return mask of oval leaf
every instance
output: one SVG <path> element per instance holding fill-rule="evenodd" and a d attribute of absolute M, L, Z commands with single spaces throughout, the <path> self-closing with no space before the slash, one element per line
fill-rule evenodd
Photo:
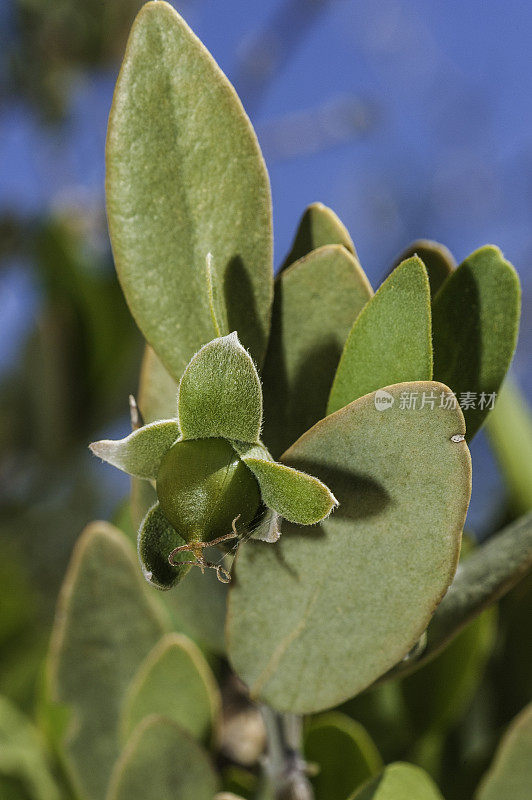
<path fill-rule="evenodd" d="M 318 423 L 286 452 L 282 459 L 297 469 L 307 469 L 329 485 L 340 502 L 338 510 L 312 531 L 284 523 L 282 537 L 276 545 L 251 542 L 238 551 L 235 580 L 230 591 L 228 623 L 228 647 L 233 666 L 249 687 L 251 694 L 278 709 L 303 713 L 326 709 L 358 693 L 406 655 L 420 637 L 452 579 L 457 562 L 463 524 L 471 490 L 470 456 L 464 441 L 451 441 L 451 437 L 464 432 L 463 416 L 458 408 L 422 407 L 402 408 L 401 397 L 414 392 L 438 395 L 449 390 L 440 384 L 420 382 L 387 387 L 394 403 L 382 412 L 375 407 L 376 394 L 368 395 Z"/>
<path fill-rule="evenodd" d="M 185 636 L 177 634 L 167 634 L 148 655 L 131 683 L 124 703 L 121 727 L 124 739 L 128 738 L 138 723 L 151 714 L 163 715 L 174 721 L 195 738 L 205 740 L 216 724 L 220 708 L 219 691 L 214 677 L 199 648 Z"/>
<path fill-rule="evenodd" d="M 149 583 L 159 589 L 167 590 L 183 579 L 191 568 L 190 562 L 193 558 L 190 553 L 183 552 L 181 561 L 176 565 L 170 565 L 168 559 L 171 552 L 176 548 L 186 544 L 184 540 L 170 524 L 162 512 L 159 503 L 156 503 L 147 513 L 139 529 L 137 545 L 138 554 L 144 576 Z"/>
<path fill-rule="evenodd" d="M 477 794 L 477 800 L 501 800 L 501 798 L 511 798 L 511 800 L 529 800 L 532 783 L 532 702 L 514 719 L 502 740 L 497 751 L 492 765 L 485 777 Z"/>
<path fill-rule="evenodd" d="M 266 506 L 276 512 L 289 521 L 304 525 L 312 525 L 327 517 L 338 502 L 327 486 L 313 476 L 272 460 L 267 450 L 259 444 L 245 450 L 236 443 L 241 458 L 253 473 L 259 483 L 262 499 Z"/>
<path fill-rule="evenodd" d="M 76 546 L 60 597 L 47 666 L 47 684 L 50 701 L 70 707 L 71 716 L 61 744 L 62 757 L 70 779 L 80 797 L 101 800 L 119 751 L 119 726 L 120 708 L 128 686 L 143 660 L 164 632 L 164 626 L 156 608 L 147 599 L 139 569 L 129 543 L 119 531 L 106 523 L 95 523 L 87 528 Z"/>
<path fill-rule="evenodd" d="M 319 773 L 312 779 L 316 800 L 344 800 L 358 787 L 382 769 L 383 763 L 375 744 L 364 728 L 357 722 L 338 712 L 332 712 L 312 719 L 305 731 L 304 744 L 304 751 L 306 762 L 315 763 L 319 766 Z"/>
<path fill-rule="evenodd" d="M 428 774 L 418 767 L 410 764 L 397 762 L 386 767 L 382 774 L 375 778 L 367 785 L 351 796 L 350 800 L 443 800 L 442 795 Z"/>
<path fill-rule="evenodd" d="M 327 412 L 332 413 L 360 397 L 384 386 L 405 381 L 430 380 L 432 376 L 432 359 L 430 289 L 425 268 L 420 258 L 412 257 L 398 266 L 382 285 L 357 318 L 347 339 L 331 390 Z"/>
<path fill-rule="evenodd" d="M 267 340 L 272 292 L 272 246 L 270 189 L 267 173 L 253 129 L 233 88 L 202 44 L 170 4 L 150 1 L 141 10 L 133 26 L 115 92 L 109 122 L 107 145 L 107 210 L 114 257 L 122 288 L 137 324 L 176 381 L 195 352 L 216 335 L 210 308 L 205 262 L 209 251 L 223 292 L 230 329 L 236 329 L 257 360 L 262 361 Z"/>
<path fill-rule="evenodd" d="M 405 260 L 417 255 L 423 262 L 427 271 L 432 298 L 456 267 L 456 262 L 451 252 L 443 245 L 435 241 L 424 239 L 420 239 L 415 241 L 402 252 L 395 261 L 393 269 Z"/>
<path fill-rule="evenodd" d="M 265 431 L 262 437 L 276 458 L 304 432 L 325 415 L 329 392 L 345 341 L 354 321 L 372 294 L 372 289 L 357 259 L 342 246 L 328 245 L 313 251 L 279 274 L 276 279 L 271 332 L 263 371 Z"/>
<path fill-rule="evenodd" d="M 178 417 L 180 430 L 184 439 L 219 437 L 255 443 L 259 438 L 262 419 L 262 393 L 259 376 L 250 356 L 240 343 L 236 331 L 230 335 L 213 340 L 200 349 L 187 367 L 180 382 L 178 396 Z"/>
<path fill-rule="evenodd" d="M 451 387 L 461 404 L 466 422 L 468 441 L 472 438 L 483 423 L 509 367 L 516 346 L 520 312 L 520 288 L 519 279 L 512 265 L 504 259 L 499 249 L 492 246 L 485 246 L 471 254 L 446 281 L 434 299 L 433 314 L 434 377 Z"/>
<path fill-rule="evenodd" d="M 334 212 L 322 203 L 317 202 L 308 206 L 302 216 L 290 251 L 280 269 L 283 270 L 312 251 L 325 245 L 340 245 L 356 256 L 356 251 L 351 238 L 346 228 Z"/>
<path fill-rule="evenodd" d="M 156 479 L 162 457 L 179 437 L 179 428 L 176 420 L 163 420 L 148 424 L 138 429 L 122 440 L 102 440 L 91 444 L 90 449 L 98 457 L 121 470 L 135 477 L 147 479 Z"/>
<path fill-rule="evenodd" d="M 194 740 L 173 721 L 161 716 L 154 715 L 145 719 L 135 730 L 115 767 L 106 798 L 110 800 L 159 800 L 174 798 L 181 800 L 211 800 L 217 789 L 217 780 L 207 754 Z"/>

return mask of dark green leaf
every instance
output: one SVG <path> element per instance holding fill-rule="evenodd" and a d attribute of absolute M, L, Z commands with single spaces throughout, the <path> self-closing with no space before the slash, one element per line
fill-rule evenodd
<path fill-rule="evenodd" d="M 456 266 L 456 262 L 451 252 L 443 245 L 427 239 L 420 239 L 415 241 L 401 253 L 394 262 L 394 268 L 407 259 L 416 255 L 422 260 L 426 268 L 429 280 L 431 292 L 433 298 L 441 286 L 444 282 L 454 270 Z"/>
<path fill-rule="evenodd" d="M 433 315 L 434 377 L 452 388 L 463 408 L 469 441 L 483 423 L 492 403 L 493 395 L 498 392 L 508 369 L 516 346 L 520 312 L 520 286 L 518 277 L 512 265 L 504 259 L 499 249 L 492 246 L 485 246 L 474 252 L 450 275 L 434 298 Z M 467 392 L 472 394 L 473 403 L 468 402 Z"/>
<path fill-rule="evenodd" d="M 366 786 L 351 796 L 350 800 L 443 800 L 442 796 L 431 778 L 419 767 L 409 764 L 398 762 L 387 766 L 382 774 L 374 779 Z"/>
<path fill-rule="evenodd" d="M 185 540 L 180 536 L 170 524 L 162 512 L 158 502 L 147 513 L 140 527 L 138 535 L 138 553 L 144 576 L 149 583 L 160 589 L 169 589 L 185 577 L 191 567 L 188 562 L 195 560 L 190 553 L 184 552 L 180 562 L 177 558 L 173 560 L 179 562 L 177 566 L 170 565 L 168 559 L 171 552 L 176 548 L 186 544 Z"/>
<path fill-rule="evenodd" d="M 478 800 L 501 800 L 505 798 L 513 800 L 529 800 L 532 783 L 532 704 L 529 704 L 513 721 L 500 744 L 491 767 L 484 779 L 476 796 Z"/>

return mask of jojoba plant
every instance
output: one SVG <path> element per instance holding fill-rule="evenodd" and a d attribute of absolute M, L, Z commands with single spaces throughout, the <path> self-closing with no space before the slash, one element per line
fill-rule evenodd
<path fill-rule="evenodd" d="M 206 800 L 239 796 L 267 800 L 436 800 L 466 797 L 458 769 L 446 770 L 446 737 L 470 703 L 493 648 L 496 622 L 492 605 L 524 576 L 532 562 L 532 516 L 521 517 L 480 547 L 461 537 L 471 492 L 470 442 L 490 413 L 513 357 L 521 309 L 517 274 L 495 246 L 481 247 L 457 266 L 446 247 L 421 239 L 405 250 L 375 293 L 364 273 L 348 231 L 331 210 L 316 202 L 304 212 L 289 255 L 273 280 L 270 183 L 255 134 L 232 86 L 177 12 L 163 1 L 143 6 L 132 29 L 111 108 L 107 145 L 107 209 L 116 269 L 130 310 L 147 343 L 129 437 L 90 445 L 97 456 L 133 476 L 131 502 L 117 526 L 94 522 L 78 542 L 61 596 L 48 659 L 41 708 L 42 727 L 59 758 L 65 796 L 94 800 Z M 531 786 L 531 706 L 512 725 L 474 797 L 479 800 L 503 796 L 526 800 Z M 228 733 L 235 706 L 245 709 L 238 738 Z M 49 776 L 32 797 L 59 798 Z M 266 758 L 257 728 L 267 736 Z M 225 692 L 223 725 L 219 683 Z"/>

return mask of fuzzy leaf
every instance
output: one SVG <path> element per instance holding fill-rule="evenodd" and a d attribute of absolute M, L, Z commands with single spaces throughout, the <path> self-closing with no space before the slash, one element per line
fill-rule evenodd
<path fill-rule="evenodd" d="M 431 293 L 433 298 L 441 286 L 453 271 L 456 267 L 456 262 L 451 252 L 443 245 L 434 241 L 424 239 L 420 239 L 415 241 L 398 256 L 394 263 L 393 270 L 405 260 L 416 255 L 422 260 L 426 268 L 429 280 Z"/>
<path fill-rule="evenodd" d="M 442 796 L 430 776 L 417 766 L 399 762 L 387 765 L 382 774 L 371 780 L 371 782 L 351 796 L 350 800 L 443 800 Z"/>
<path fill-rule="evenodd" d="M 290 251 L 280 269 L 283 270 L 312 251 L 325 245 L 340 245 L 356 256 L 356 251 L 351 238 L 346 228 L 334 212 L 330 208 L 318 202 L 308 206 L 302 216 Z"/>
<path fill-rule="evenodd" d="M 245 448 L 239 443 L 233 443 L 239 455 L 255 476 L 259 484 L 263 501 L 267 507 L 272 509 L 288 521 L 304 525 L 312 525 L 327 517 L 337 504 L 337 500 L 326 485 L 313 476 L 274 461 L 263 446 L 255 445 Z"/>
<path fill-rule="evenodd" d="M 148 424 L 138 429 L 122 440 L 102 440 L 91 444 L 90 449 L 98 457 L 130 475 L 140 478 L 149 479 L 156 479 L 162 457 L 179 437 L 179 428 L 176 420 L 163 420 Z"/>
<path fill-rule="evenodd" d="M 282 539 L 274 546 L 251 541 L 237 553 L 236 578 L 230 590 L 227 636 L 230 657 L 236 671 L 248 685 L 253 696 L 282 711 L 311 712 L 331 707 L 363 690 L 407 654 L 420 637 L 450 583 L 456 569 L 462 529 L 471 489 L 470 455 L 464 442 L 451 441 L 452 436 L 465 433 L 461 410 L 426 406 L 401 409 L 402 394 L 449 391 L 440 384 L 422 382 L 386 387 L 395 402 L 382 411 L 377 410 L 373 393 L 319 422 L 285 453 L 282 460 L 295 468 L 307 470 L 325 482 L 339 499 L 339 509 L 312 531 L 284 523 Z"/>
<path fill-rule="evenodd" d="M 168 634 L 160 640 L 141 665 L 129 688 L 123 707 L 121 728 L 124 740 L 128 738 L 138 723 L 151 714 L 161 714 L 174 721 L 195 738 L 205 740 L 216 724 L 221 705 L 217 684 L 209 666 L 198 647 L 184 635 Z"/>
<path fill-rule="evenodd" d="M 144 422 L 148 423 L 163 419 L 171 418 L 176 413 L 177 401 L 177 392 L 178 386 L 175 380 L 171 377 L 154 351 L 150 346 L 146 344 L 141 366 L 138 397 L 138 403 Z"/>
<path fill-rule="evenodd" d="M 174 722 L 163 716 L 152 715 L 144 720 L 133 733 L 114 769 L 106 800 L 164 800 L 171 798 L 178 800 L 211 800 L 217 789 L 217 780 L 209 759 L 203 748 Z"/>
<path fill-rule="evenodd" d="M 331 390 L 327 410 L 329 414 L 368 393 L 385 386 L 405 381 L 428 380 L 432 379 L 432 360 L 430 290 L 426 271 L 421 259 L 412 257 L 398 266 L 382 285 L 357 318 L 347 339 Z"/>
<path fill-rule="evenodd" d="M 144 576 L 149 583 L 158 588 L 165 590 L 170 588 L 183 579 L 191 568 L 189 562 L 193 560 L 193 556 L 185 551 L 182 555 L 182 559 L 178 566 L 170 565 L 168 558 L 172 550 L 185 544 L 184 540 L 170 524 L 162 512 L 157 502 L 147 513 L 139 529 L 137 546 L 139 558 Z"/>
<path fill-rule="evenodd" d="M 141 9 L 133 26 L 117 82 L 109 122 L 107 145 L 107 210 L 114 257 L 122 288 L 137 324 L 172 376 L 178 381 L 192 355 L 216 334 L 211 315 L 205 269 L 206 254 L 212 253 L 213 265 L 223 292 L 229 323 L 260 363 L 267 341 L 272 293 L 271 198 L 267 173 L 256 137 L 235 91 L 205 48 L 170 4 L 150 1 Z"/>
<path fill-rule="evenodd" d="M 319 773 L 312 779 L 316 800 L 344 800 L 358 787 L 381 770 L 383 763 L 375 744 L 364 728 L 357 722 L 338 712 L 331 712 L 312 719 L 305 731 L 304 744 L 305 759 L 309 762 L 319 764 Z"/>
<path fill-rule="evenodd" d="M 60 597 L 47 666 L 47 693 L 51 702 L 67 706 L 72 712 L 61 745 L 62 758 L 70 780 L 78 795 L 89 800 L 101 800 L 119 750 L 118 740 L 120 708 L 128 686 L 141 663 L 166 629 L 157 607 L 148 601 L 134 554 L 122 533 L 108 524 L 99 522 L 89 525 L 76 546 Z"/>
<path fill-rule="evenodd" d="M 38 731 L 33 725 L 7 698 L 0 696 L 0 789 L 2 778 L 8 777 L 14 780 L 27 791 L 32 800 L 59 800 L 60 792 L 52 776 L 46 756 L 45 748 Z"/>
<path fill-rule="evenodd" d="M 329 392 L 345 341 L 355 319 L 372 294 L 372 289 L 356 257 L 339 245 L 328 245 L 313 251 L 279 274 L 276 280 L 270 340 L 263 371 L 265 418 L 264 438 L 276 458 L 305 431 L 325 415 Z"/>
<path fill-rule="evenodd" d="M 477 800 L 501 800 L 501 798 L 511 798 L 511 800 L 529 800 L 532 783 L 532 703 L 523 709 L 519 715 L 513 720 L 500 743 L 491 766 L 480 785 L 478 792 L 476 796 Z"/>
<path fill-rule="evenodd" d="M 202 347 L 187 367 L 180 382 L 178 396 L 178 416 L 180 429 L 184 439 L 220 437 L 254 443 L 259 438 L 262 419 L 262 394 L 259 376 L 250 356 L 240 343 L 236 333 L 216 339 Z"/>
<path fill-rule="evenodd" d="M 512 265 L 504 259 L 499 249 L 492 246 L 485 246 L 471 254 L 445 282 L 433 300 L 433 314 L 434 377 L 451 387 L 460 402 L 464 393 L 475 393 L 474 403 L 471 408 L 463 407 L 469 441 L 483 424 L 491 403 L 485 402 L 481 408 L 481 395 L 484 394 L 488 402 L 490 394 L 497 393 L 509 367 L 516 346 L 520 312 L 520 288 L 519 279 Z"/>

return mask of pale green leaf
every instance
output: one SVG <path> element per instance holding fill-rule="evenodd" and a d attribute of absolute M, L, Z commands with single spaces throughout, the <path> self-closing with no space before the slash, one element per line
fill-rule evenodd
<path fill-rule="evenodd" d="M 420 239 L 415 241 L 402 252 L 397 258 L 394 263 L 393 269 L 405 260 L 416 255 L 422 260 L 426 268 L 430 285 L 431 295 L 433 298 L 441 286 L 453 271 L 456 267 L 456 262 L 451 252 L 443 245 L 437 242 L 426 239 Z"/>
<path fill-rule="evenodd" d="M 417 766 L 400 762 L 396 762 L 387 766 L 381 775 L 371 780 L 371 782 L 351 796 L 350 800 L 443 800 L 441 794 L 430 776 Z"/>
<path fill-rule="evenodd" d="M 362 398 L 314 425 L 282 458 L 289 465 L 316 475 L 328 485 L 340 502 L 339 508 L 324 522 L 310 530 L 285 523 L 280 541 L 273 545 L 250 542 L 239 550 L 230 596 L 227 633 L 229 653 L 235 670 L 250 688 L 251 695 L 278 709 L 303 713 L 326 709 L 360 692 L 407 654 L 422 634 L 454 575 L 471 487 L 470 456 L 465 442 L 450 439 L 465 432 L 460 409 L 417 404 L 416 408 L 402 408 L 401 398 L 413 392 L 439 395 L 448 388 L 430 381 L 386 387 L 394 402 L 381 412 L 376 408 L 374 393 Z"/>
<path fill-rule="evenodd" d="M 116 764 L 105 800 L 190 800 L 211 800 L 217 789 L 217 779 L 210 761 L 202 747 L 187 733 L 173 721 L 163 716 L 154 715 L 145 719 L 135 730 Z"/>
<path fill-rule="evenodd" d="M 187 367 L 180 382 L 178 394 L 178 417 L 180 430 L 184 439 L 220 437 L 248 442 L 258 441 L 262 420 L 262 394 L 259 376 L 250 356 L 240 343 L 236 331 L 230 335 L 213 340 L 200 349 Z"/>
<path fill-rule="evenodd" d="M 280 269 L 283 270 L 312 251 L 325 245 L 341 245 L 356 257 L 356 251 L 351 238 L 346 228 L 334 212 L 322 203 L 317 202 L 308 206 L 302 216 L 290 251 Z"/>
<path fill-rule="evenodd" d="M 529 800 L 532 783 L 532 702 L 514 719 L 502 740 L 496 753 L 492 766 L 483 780 L 476 796 L 478 800 L 501 800 L 505 798 L 513 800 Z"/>
<path fill-rule="evenodd" d="M 242 459 L 253 473 L 259 483 L 262 499 L 266 506 L 272 509 L 288 521 L 304 525 L 312 525 L 322 520 L 329 515 L 338 502 L 327 486 L 316 477 L 274 461 L 262 445 L 255 445 L 245 448 L 238 443 L 234 443 Z"/>
<path fill-rule="evenodd" d="M 121 727 L 124 740 L 128 738 L 138 723 L 151 714 L 164 715 L 178 724 L 195 738 L 206 740 L 217 724 L 221 704 L 218 687 L 209 666 L 198 647 L 185 636 L 176 633 L 166 635 L 147 656 L 130 685 L 123 706 Z"/>
<path fill-rule="evenodd" d="M 357 259 L 342 246 L 328 245 L 313 251 L 279 274 L 276 280 L 270 339 L 263 371 L 264 395 L 264 439 L 276 458 L 305 431 L 325 415 L 329 392 L 345 341 L 356 317 L 372 294 L 372 289 Z"/>
<path fill-rule="evenodd" d="M 428 380 L 432 379 L 432 359 L 430 289 L 425 268 L 420 258 L 413 257 L 400 264 L 381 286 L 356 319 L 347 339 L 333 383 L 326 412 L 331 413 L 364 395 L 385 386 L 405 381 Z"/>
<path fill-rule="evenodd" d="M 498 392 L 509 366 L 516 346 L 520 313 L 520 288 L 519 279 L 512 265 L 504 259 L 500 250 L 493 246 L 485 246 L 475 251 L 450 275 L 434 298 L 433 315 L 434 377 L 450 386 L 463 406 L 467 429 L 467 439 L 471 439 L 483 423 L 492 405 L 492 395 Z M 468 403 L 466 393 L 471 393 L 474 401 Z"/>
<path fill-rule="evenodd" d="M 138 396 L 138 405 L 145 423 L 171 418 L 176 415 L 177 401 L 177 383 L 169 374 L 152 348 L 146 344 L 141 366 Z"/>
<path fill-rule="evenodd" d="M 177 566 L 170 565 L 168 558 L 174 549 L 186 544 L 185 540 L 175 531 L 162 512 L 159 503 L 156 503 L 147 513 L 139 529 L 137 546 L 138 554 L 144 577 L 152 585 L 159 589 L 167 590 L 183 579 L 191 568 L 189 562 L 194 560 L 190 553 L 184 552 L 180 561 L 175 558 Z"/>
<path fill-rule="evenodd" d="M 487 418 L 486 431 L 506 484 L 512 509 L 519 515 L 532 511 L 532 414 L 525 398 L 516 385 L 508 378 L 503 384 L 494 409 Z"/>
<path fill-rule="evenodd" d="M 311 719 L 305 731 L 304 742 L 304 753 L 306 761 L 317 764 L 319 771 L 312 779 L 316 800 L 344 800 L 358 787 L 380 771 L 383 765 L 380 755 L 373 741 L 365 729 L 357 722 L 338 712 L 331 712 Z"/>
<path fill-rule="evenodd" d="M 100 522 L 89 525 L 76 546 L 60 597 L 47 666 L 47 692 L 50 702 L 66 706 L 70 711 L 69 723 L 60 746 L 63 762 L 70 781 L 80 796 L 89 800 L 101 800 L 119 751 L 119 724 L 120 708 L 130 682 L 145 657 L 165 631 L 165 625 L 157 607 L 148 601 L 140 571 L 130 544 L 121 532 L 106 523 Z"/>
<path fill-rule="evenodd" d="M 272 293 L 272 254 L 271 201 L 268 177 L 256 137 L 236 93 L 205 48 L 170 4 L 150 1 L 141 10 L 132 28 L 114 96 L 107 137 L 107 210 L 114 257 L 122 288 L 137 324 L 172 376 L 178 381 L 192 355 L 216 334 L 211 315 L 205 269 L 206 256 L 210 252 L 226 306 L 229 330 L 236 330 L 257 361 L 262 361 L 267 341 Z"/>
<path fill-rule="evenodd" d="M 3 778 L 9 778 L 17 781 L 29 794 L 33 800 L 60 800 L 60 792 L 52 776 L 44 744 L 36 727 L 6 698 L 0 695 L 0 785 Z"/>
<path fill-rule="evenodd" d="M 179 437 L 179 428 L 175 419 L 154 422 L 137 429 L 124 439 L 115 441 L 111 440 L 102 440 L 91 444 L 90 449 L 98 457 L 130 475 L 140 478 L 149 479 L 156 479 L 162 457 Z"/>

